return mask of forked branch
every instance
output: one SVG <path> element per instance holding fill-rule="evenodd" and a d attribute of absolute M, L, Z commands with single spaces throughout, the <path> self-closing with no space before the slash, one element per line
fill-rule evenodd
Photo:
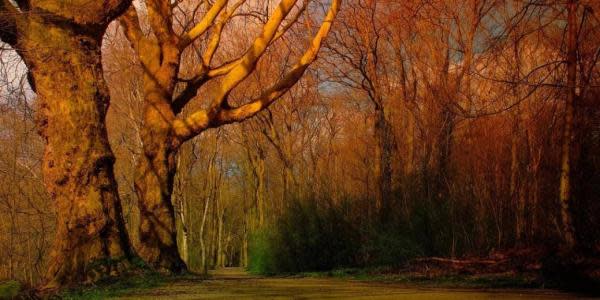
<path fill-rule="evenodd" d="M 260 96 L 246 104 L 236 108 L 225 108 L 220 106 L 215 108 L 216 112 L 201 110 L 194 113 L 184 120 L 178 118 L 173 125 L 176 133 L 180 139 L 185 140 L 190 139 L 208 128 L 245 120 L 252 117 L 262 110 L 266 108 L 286 93 L 292 87 L 298 82 L 308 67 L 316 58 L 323 40 L 328 34 L 331 28 L 332 23 L 336 16 L 342 0 L 333 0 L 327 14 L 309 47 L 298 61 L 287 74 L 271 87 L 262 92 Z M 237 70 L 243 76 L 247 70 Z M 230 86 L 221 87 L 221 92 Z M 230 81 L 238 80 L 238 78 L 234 78 Z M 230 74 L 236 74 L 233 70 Z"/>

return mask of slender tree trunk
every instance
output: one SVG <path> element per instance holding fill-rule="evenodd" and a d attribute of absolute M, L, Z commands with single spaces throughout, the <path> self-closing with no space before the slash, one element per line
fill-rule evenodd
<path fill-rule="evenodd" d="M 218 195 L 216 199 L 216 204 L 217 228 L 217 236 L 216 240 L 217 244 L 216 253 L 216 267 L 223 267 L 223 254 L 222 256 L 223 250 L 223 210 L 221 202 L 220 204 L 221 198 L 221 189 L 219 189 Z"/>
<path fill-rule="evenodd" d="M 242 243 L 241 248 L 241 254 L 240 265 L 245 268 L 248 266 L 248 249 L 249 229 L 249 222 L 250 216 L 246 216 L 247 221 L 244 230 Z"/>
<path fill-rule="evenodd" d="M 407 157 L 405 167 L 405 175 L 409 175 L 413 173 L 414 169 L 415 151 L 415 121 L 413 117 L 408 109 L 406 109 L 407 128 L 406 137 Z"/>
<path fill-rule="evenodd" d="M 563 139 L 561 158 L 560 189 L 559 197 L 561 208 L 563 246 L 567 250 L 572 250 L 575 246 L 575 237 L 570 208 L 572 200 L 571 185 L 571 150 L 573 142 L 574 132 L 573 126 L 574 122 L 576 94 L 577 50 L 577 23 L 576 25 L 577 4 L 577 0 L 570 0 L 567 5 L 568 13 L 567 52 L 567 97 L 565 105 Z"/>
<path fill-rule="evenodd" d="M 259 227 L 263 227 L 265 220 L 265 179 L 265 163 L 263 157 L 259 157 L 257 163 L 257 184 L 256 193 L 258 217 L 258 223 Z"/>
<path fill-rule="evenodd" d="M 208 270 L 207 259 L 207 254 L 205 242 L 205 228 L 210 201 L 210 194 L 205 200 L 205 204 L 204 206 L 202 220 L 201 222 L 199 235 L 200 237 L 201 259 L 202 268 L 203 270 L 203 274 L 207 274 Z M 210 176 L 210 172 L 209 170 L 209 174 Z"/>
<path fill-rule="evenodd" d="M 438 147 L 437 151 L 438 167 L 436 177 L 434 184 L 434 196 L 440 200 L 445 200 L 443 198 L 448 196 L 448 189 L 447 185 L 449 178 L 449 162 L 452 152 L 453 133 L 455 124 L 454 118 L 455 118 L 454 114 L 449 109 L 445 107 L 442 113 L 442 128 L 438 140 Z"/>
<path fill-rule="evenodd" d="M 519 141 L 520 127 L 519 112 L 517 112 L 514 117 L 513 132 L 511 142 L 511 151 L 510 184 L 510 197 L 511 203 L 515 203 L 515 240 L 517 243 L 521 241 L 523 232 L 524 218 L 523 206 L 521 202 L 523 199 L 523 193 L 521 188 L 522 184 L 521 182 L 522 178 L 520 175 Z"/>
<path fill-rule="evenodd" d="M 184 262 L 189 266 L 189 240 L 191 235 L 189 231 L 190 231 L 190 227 L 187 220 L 188 218 L 186 217 L 189 212 L 183 202 L 185 202 L 185 198 L 180 199 L 179 216 L 180 214 L 181 230 L 182 235 L 181 238 L 181 257 Z"/>
<path fill-rule="evenodd" d="M 218 209 L 216 199 L 215 197 L 215 205 L 213 209 L 213 216 L 211 222 L 211 240 L 209 245 L 210 249 L 210 264 L 213 268 L 217 266 L 217 261 L 218 247 L 217 249 L 218 241 Z"/>
<path fill-rule="evenodd" d="M 114 157 L 109 145 L 105 123 L 105 118 L 109 102 L 109 93 L 103 78 L 100 50 L 102 31 L 96 32 L 92 27 L 84 31 L 76 25 L 64 24 L 60 26 L 51 26 L 32 15 L 28 21 L 21 44 L 22 49 L 36 49 L 25 53 L 25 60 L 33 76 L 38 96 L 39 110 L 39 128 L 46 145 L 44 153 L 42 170 L 46 187 L 56 206 L 57 224 L 54 243 L 45 279 L 45 288 L 50 289 L 74 283 L 93 281 L 104 275 L 115 274 L 127 266 L 131 252 L 122 214 L 121 204 L 113 171 Z"/>
<path fill-rule="evenodd" d="M 189 246 L 192 236 L 192 229 L 193 211 L 190 210 L 188 199 L 185 192 L 185 187 L 187 184 L 187 179 L 191 171 L 191 169 L 184 173 L 181 173 L 177 176 L 175 190 L 173 194 L 177 205 L 177 212 L 179 216 L 179 219 L 177 231 L 182 234 L 179 237 L 181 258 L 188 267 L 190 264 L 190 250 Z M 177 156 L 176 168 L 179 170 L 183 159 L 188 165 L 191 163 L 184 158 L 189 156 L 188 152 L 184 152 Z"/>
<path fill-rule="evenodd" d="M 380 213 L 381 221 L 385 223 L 385 222 L 389 221 L 389 216 L 391 212 L 392 190 L 392 154 L 393 148 L 392 139 L 392 130 L 391 125 L 387 119 L 383 106 L 376 110 L 376 115 L 375 132 L 378 145 L 379 159 L 379 185 Z"/>
<path fill-rule="evenodd" d="M 249 177 L 248 180 L 252 180 L 256 183 L 254 190 L 254 199 L 255 201 L 251 210 L 255 216 L 258 222 L 258 227 L 262 227 L 264 223 L 265 215 L 264 217 L 265 209 L 265 156 L 263 150 L 259 148 L 257 148 L 251 151 L 249 149 L 247 152 L 250 165 L 252 169 L 252 177 Z M 257 151 L 257 154 L 252 153 Z M 256 226 L 250 226 L 253 228 Z"/>
<path fill-rule="evenodd" d="M 298 197 L 296 196 L 294 183 L 293 172 L 291 164 L 284 160 L 283 173 L 283 200 L 281 208 L 283 212 L 283 208 L 288 206 L 290 200 L 294 200 Z"/>

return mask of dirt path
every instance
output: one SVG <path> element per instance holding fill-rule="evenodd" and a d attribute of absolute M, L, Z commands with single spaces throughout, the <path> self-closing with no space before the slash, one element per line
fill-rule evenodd
<path fill-rule="evenodd" d="M 442 299 L 446 300 L 473 299 L 576 299 L 571 295 L 540 291 L 485 291 L 409 288 L 392 284 L 379 283 L 323 278 L 268 278 L 249 275 L 239 268 L 229 268 L 213 272 L 211 278 L 207 280 L 177 282 L 169 285 L 138 292 L 119 299 L 418 299 Z"/>

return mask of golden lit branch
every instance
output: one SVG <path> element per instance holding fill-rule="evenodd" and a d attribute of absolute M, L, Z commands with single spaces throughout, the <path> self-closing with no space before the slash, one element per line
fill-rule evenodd
<path fill-rule="evenodd" d="M 120 24 L 123 26 L 125 34 L 132 47 L 136 53 L 139 52 L 139 47 L 141 42 L 145 38 L 141 30 L 139 20 L 137 14 L 136 9 L 132 4 L 129 8 L 119 20 Z"/>
<path fill-rule="evenodd" d="M 258 98 L 249 103 L 233 109 L 225 109 L 221 110 L 217 118 L 219 124 L 223 124 L 242 121 L 251 117 L 271 104 L 278 99 L 297 83 L 311 63 L 315 60 L 323 40 L 328 34 L 331 28 L 331 25 L 338 11 L 341 0 L 333 0 L 328 13 L 319 30 L 313 39 L 310 46 L 290 72 L 285 75 L 282 79 L 262 93 Z"/>
<path fill-rule="evenodd" d="M 213 57 L 219 47 L 224 27 L 231 19 L 234 12 L 247 0 L 239 0 L 238 2 L 219 16 L 219 19 L 215 25 L 206 49 L 202 57 L 203 64 L 200 69 L 200 73 L 190 80 L 185 88 L 172 102 L 172 108 L 174 113 L 176 114 L 180 113 L 184 106 L 194 97 L 195 97 L 199 88 L 210 79 L 214 78 L 209 75 L 209 67 Z"/>
<path fill-rule="evenodd" d="M 207 74 L 208 78 L 213 78 L 225 75 L 233 69 L 236 65 L 240 63 L 243 57 L 239 57 L 227 62 L 217 67 L 210 69 Z M 269 45 L 273 44 L 276 41 L 284 35 L 297 21 L 301 15 L 306 9 L 308 5 L 309 0 L 305 0 L 302 7 L 298 11 L 284 27 L 278 31 L 274 38 L 270 41 Z"/>
<path fill-rule="evenodd" d="M 146 37 L 142 31 L 136 9 L 132 4 L 122 17 L 119 18 L 120 24 L 123 26 L 125 35 L 131 46 L 138 55 L 138 58 L 145 69 L 152 73 L 157 72 L 160 67 L 159 56 L 160 49 L 158 44 L 154 41 Z"/>
<path fill-rule="evenodd" d="M 158 40 L 162 44 L 169 43 L 173 43 L 177 36 L 173 31 L 171 17 L 172 19 L 172 7 L 170 1 L 166 0 L 149 0 L 145 2 L 148 12 L 148 17 L 149 23 L 154 33 Z"/>
<path fill-rule="evenodd" d="M 207 128 L 219 126 L 225 124 L 242 121 L 251 117 L 267 107 L 283 95 L 298 82 L 308 67 L 316 58 L 323 40 L 328 34 L 331 28 L 332 23 L 338 13 L 341 0 L 333 0 L 326 16 L 319 30 L 313 39 L 309 47 L 298 61 L 286 75 L 282 79 L 262 93 L 258 98 L 249 103 L 236 108 L 230 109 L 217 107 L 216 114 L 212 115 L 206 111 L 201 110 L 194 113 L 184 120 L 179 119 L 175 120 L 173 127 L 175 132 L 181 140 L 186 140 L 198 134 Z"/>
<path fill-rule="evenodd" d="M 262 32 L 242 58 L 239 64 L 232 68 L 225 77 L 216 96 L 211 105 L 211 110 L 217 109 L 232 90 L 250 74 L 255 69 L 256 64 L 267 48 L 269 44 L 274 38 L 281 23 L 289 13 L 298 0 L 282 0 L 272 15 L 264 26 Z"/>
<path fill-rule="evenodd" d="M 196 39 L 205 33 L 212 25 L 214 21 L 221 12 L 228 4 L 228 0 L 217 0 L 211 7 L 201 21 L 188 32 L 182 36 L 179 47 L 181 49 L 185 48 Z"/>
<path fill-rule="evenodd" d="M 221 39 L 223 30 L 228 21 L 231 19 L 233 14 L 246 0 L 240 0 L 233 6 L 229 9 L 221 16 L 216 24 L 205 52 L 203 55 L 203 62 L 205 66 L 209 66 L 220 44 Z"/>
<path fill-rule="evenodd" d="M 229 61 L 225 63 L 220 66 L 213 68 L 209 70 L 208 75 L 211 78 L 222 76 L 230 72 L 236 65 L 240 63 L 241 59 L 242 58 L 236 58 L 236 59 Z"/>
<path fill-rule="evenodd" d="M 309 2 L 309 0 L 305 0 L 302 6 L 296 13 L 281 30 L 278 31 L 276 35 L 273 39 L 271 43 L 275 42 L 277 40 L 283 36 L 298 20 L 307 7 Z"/>

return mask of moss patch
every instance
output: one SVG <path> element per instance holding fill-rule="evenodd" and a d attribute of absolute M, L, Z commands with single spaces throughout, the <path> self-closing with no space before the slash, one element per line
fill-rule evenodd
<path fill-rule="evenodd" d="M 123 277 L 109 278 L 92 285 L 75 288 L 64 291 L 59 295 L 64 299 L 103 299 L 111 297 L 115 297 L 136 292 L 137 291 L 149 289 L 166 284 L 169 280 L 174 280 L 170 277 L 166 277 L 156 273 L 150 273 L 152 274 L 147 274 Z"/>
<path fill-rule="evenodd" d="M 198 282 L 207 278 L 195 274 L 173 275 L 166 275 L 159 273 L 147 271 L 141 274 L 117 277 L 112 277 L 104 279 L 92 285 L 83 286 L 66 290 L 57 295 L 63 299 L 103 299 L 122 296 L 128 296 L 146 293 L 151 290 L 178 283 L 185 282 Z"/>
<path fill-rule="evenodd" d="M 20 283 L 16 281 L 7 281 L 5 282 L 0 282 L 0 299 L 10 299 L 16 297 L 20 291 L 22 287 Z"/>

